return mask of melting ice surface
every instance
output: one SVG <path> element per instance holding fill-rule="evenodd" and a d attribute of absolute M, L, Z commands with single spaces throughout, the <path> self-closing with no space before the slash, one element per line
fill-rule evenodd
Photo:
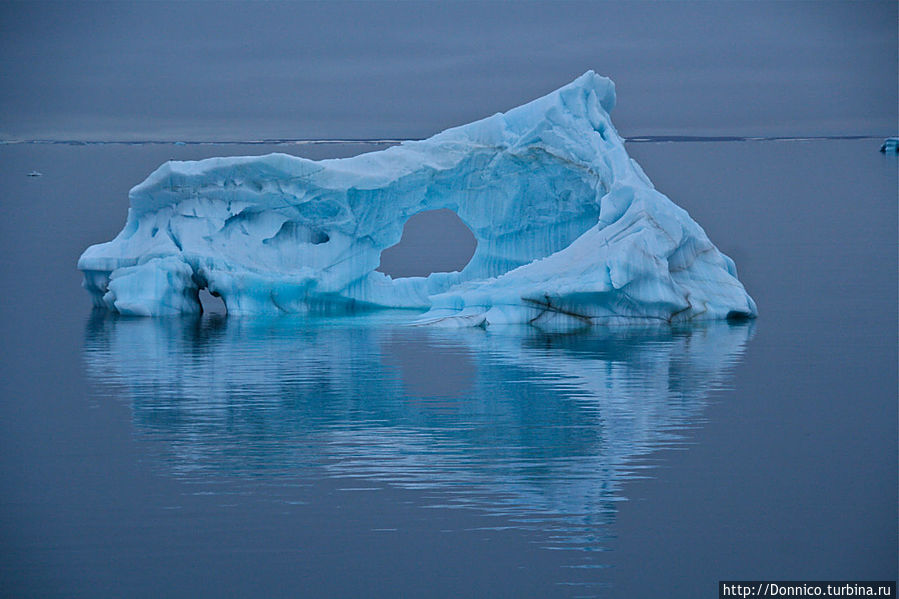
<path fill-rule="evenodd" d="M 300 313 L 378 308 L 410 308 L 426 311 L 417 322 L 465 326 L 517 323 L 559 326 L 628 322 L 671 322 L 756 316 L 756 306 L 737 278 L 734 262 L 717 250 L 697 223 L 655 188 L 628 154 L 608 115 L 615 103 L 614 83 L 590 71 L 560 89 L 520 107 L 417 141 L 350 158 L 314 161 L 282 154 L 166 163 L 130 191 L 130 209 L 125 227 L 113 241 L 89 247 L 77 263 L 96 305 L 128 315 L 159 315 L 201 312 L 198 293 L 202 288 L 222 297 L 230 314 Z M 400 241 L 404 223 L 416 213 L 436 209 L 452 209 L 472 231 L 477 241 L 477 251 L 463 271 L 395 279 L 376 271 L 382 251 Z"/>

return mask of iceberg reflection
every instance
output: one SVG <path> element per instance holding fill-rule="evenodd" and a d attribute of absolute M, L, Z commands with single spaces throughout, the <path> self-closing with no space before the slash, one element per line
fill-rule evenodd
<path fill-rule="evenodd" d="M 202 318 L 133 319 L 97 314 L 88 321 L 84 353 L 88 375 L 103 395 L 123 396 L 130 404 L 137 433 L 161 442 L 166 469 L 184 477 L 351 477 L 429 491 L 435 505 L 473 508 L 507 516 L 524 527 L 550 531 L 558 547 L 595 549 L 621 495 L 620 485 L 640 468 L 635 460 L 657 449 L 683 443 L 683 431 L 700 423 L 709 392 L 725 385 L 751 334 L 752 324 L 710 323 L 704 327 L 600 330 L 563 334 L 544 333 L 532 328 L 447 330 L 401 326 L 356 318 L 263 320 Z"/>

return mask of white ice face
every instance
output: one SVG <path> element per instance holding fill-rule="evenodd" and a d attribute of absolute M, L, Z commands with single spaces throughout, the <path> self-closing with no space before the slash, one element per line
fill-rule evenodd
<path fill-rule="evenodd" d="M 282 154 L 165 163 L 129 193 L 131 207 L 125 227 L 113 241 L 88 247 L 77 263 L 96 305 L 126 314 L 157 315 L 199 312 L 198 290 L 204 288 L 222 297 L 230 314 L 272 314 L 382 307 L 427 309 L 415 322 L 465 326 L 523 323 L 566 326 L 639 321 L 672 322 L 756 315 L 756 306 L 736 277 L 733 262 L 716 248 L 689 215 L 656 190 L 627 152 L 608 115 L 615 103 L 614 83 L 590 71 L 558 90 L 515 109 L 417 141 L 346 159 L 313 161 Z M 377 271 L 381 251 L 399 242 L 407 218 L 422 211 L 445 208 L 457 213 L 479 242 L 473 258 L 461 272 L 395 279 Z"/>

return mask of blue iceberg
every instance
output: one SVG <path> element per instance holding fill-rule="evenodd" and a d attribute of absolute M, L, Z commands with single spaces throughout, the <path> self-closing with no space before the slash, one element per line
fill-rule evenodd
<path fill-rule="evenodd" d="M 515 109 L 417 141 L 350 158 L 314 161 L 283 154 L 165 163 L 132 190 L 126 227 L 111 241 L 89 247 L 77 262 L 96 306 L 131 315 L 162 315 L 200 312 L 199 290 L 206 289 L 224 300 L 229 314 L 329 313 L 372 308 L 416 308 L 415 323 L 469 326 L 521 323 L 569 326 L 755 317 L 757 308 L 738 279 L 733 261 L 718 250 L 688 214 L 655 189 L 638 164 L 630 158 L 608 115 L 616 102 L 613 82 L 590 71 L 558 90 Z M 478 249 L 463 271 L 395 279 L 377 271 L 381 252 L 401 240 L 404 223 L 416 213 L 437 209 L 452 209 L 476 236 Z"/>

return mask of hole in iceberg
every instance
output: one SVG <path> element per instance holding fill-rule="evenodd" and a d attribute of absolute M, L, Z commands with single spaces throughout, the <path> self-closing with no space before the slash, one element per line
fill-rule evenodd
<path fill-rule="evenodd" d="M 477 241 L 474 235 L 456 213 L 448 209 L 438 209 L 418 213 L 409 218 L 404 227 L 402 237 L 399 243 L 382 251 L 380 264 L 377 270 L 394 278 L 425 276 L 438 272 L 447 272 L 460 271 L 469 263 L 477 246 Z"/>
<path fill-rule="evenodd" d="M 749 320 L 752 318 L 752 314 L 742 311 L 738 311 L 734 310 L 727 313 L 726 320 L 732 322 L 744 322 Z"/>
<path fill-rule="evenodd" d="M 299 243 L 307 243 L 315 245 L 326 243 L 330 240 L 329 235 L 324 231 L 313 228 L 297 222 L 289 221 L 285 221 L 275 236 L 263 240 L 263 244 L 287 245 L 294 246 Z"/>
<path fill-rule="evenodd" d="M 208 289 L 204 288 L 199 290 L 198 296 L 201 304 L 203 314 L 220 315 L 227 315 L 227 308 L 221 296 L 212 294 Z"/>

